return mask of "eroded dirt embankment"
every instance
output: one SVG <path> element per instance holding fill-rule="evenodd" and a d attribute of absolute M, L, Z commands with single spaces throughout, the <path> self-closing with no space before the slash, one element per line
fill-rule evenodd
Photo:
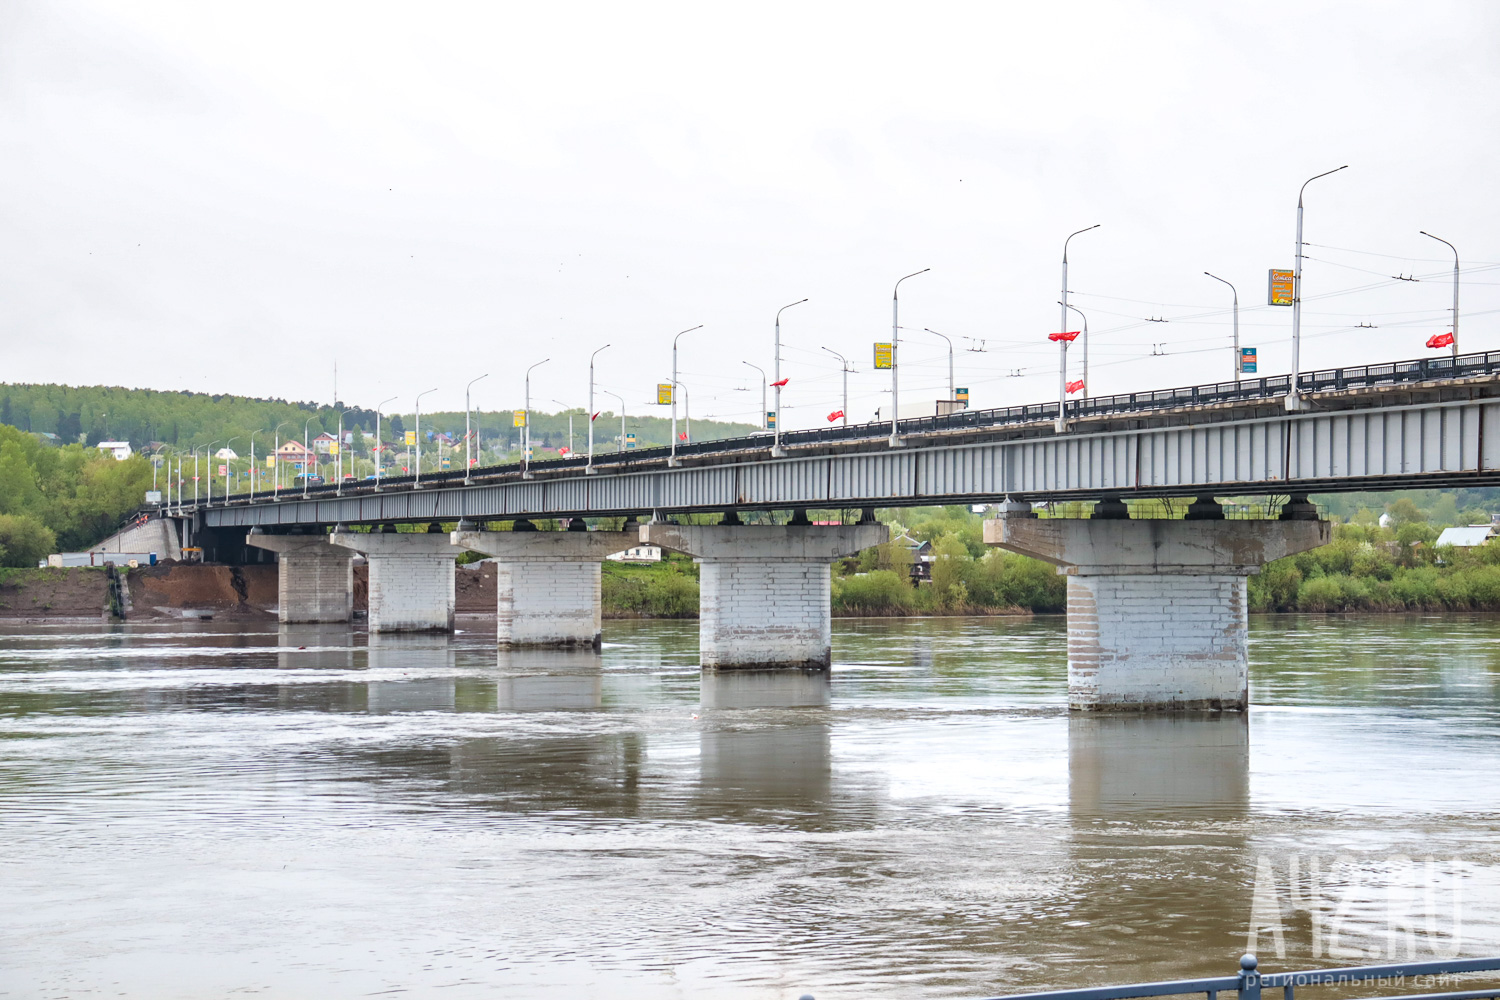
<path fill-rule="evenodd" d="M 130 571 L 131 618 L 178 617 L 183 610 L 212 611 L 216 617 L 238 615 L 263 618 L 274 609 L 278 601 L 276 567 L 271 565 L 228 566 L 189 564 L 161 564 Z"/>
<path fill-rule="evenodd" d="M 23 569 L 0 570 L 0 618 L 25 618 L 30 619 L 100 617 L 108 603 L 108 578 L 104 569 L 72 566 L 68 568 Z"/>
<path fill-rule="evenodd" d="M 186 611 L 210 612 L 216 617 L 264 617 L 274 613 L 278 600 L 277 566 L 270 564 L 232 566 L 168 563 L 128 571 L 131 606 L 130 619 L 178 618 Z M 60 618 L 99 617 L 108 607 L 108 578 L 104 568 L 72 568 L 0 570 L 0 618 Z M 496 572 L 493 564 L 480 564 L 477 569 L 456 568 L 456 610 L 461 613 L 494 613 L 496 606 Z M 368 610 L 368 574 L 365 565 L 354 566 L 353 610 Z"/>

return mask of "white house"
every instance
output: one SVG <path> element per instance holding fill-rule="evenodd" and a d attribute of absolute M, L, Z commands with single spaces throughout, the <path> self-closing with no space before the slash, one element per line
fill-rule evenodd
<path fill-rule="evenodd" d="M 215 457 L 222 460 L 237 460 L 239 457 L 235 451 L 227 447 L 219 449 L 215 454 Z"/>
<path fill-rule="evenodd" d="M 126 441 L 100 441 L 97 446 L 100 451 L 110 453 L 118 461 L 122 461 L 131 457 L 133 453 L 130 443 Z"/>
<path fill-rule="evenodd" d="M 640 563 L 660 562 L 662 558 L 662 551 L 659 546 L 651 545 L 639 545 L 626 550 L 608 555 L 607 559 L 612 561 Z"/>
<path fill-rule="evenodd" d="M 1494 524 L 1449 527 L 1443 530 L 1436 541 L 1434 546 L 1475 547 L 1484 545 L 1494 536 L 1495 528 Z"/>

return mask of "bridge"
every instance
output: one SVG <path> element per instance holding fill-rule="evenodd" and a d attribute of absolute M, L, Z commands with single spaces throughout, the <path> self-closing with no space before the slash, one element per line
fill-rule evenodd
<path fill-rule="evenodd" d="M 424 474 L 418 490 L 411 476 L 313 487 L 303 491 L 240 493 L 212 504 L 184 505 L 210 528 L 604 516 L 755 509 L 890 507 L 1014 499 L 1075 500 L 1137 496 L 1256 495 L 1500 484 L 1500 352 L 1304 373 L 1298 384 L 1305 409 L 1288 412 L 1283 404 L 1291 384 L 1288 376 L 1095 398 L 1069 405 L 1066 430 L 1057 430 L 1057 402 L 900 421 L 901 448 L 890 448 L 889 425 L 873 423 L 782 434 L 783 457 L 773 458 L 768 435 L 698 443 L 671 450 L 663 448 L 595 456 L 591 475 L 584 457 L 532 463 L 526 476 L 516 464 L 463 472 Z"/>
<path fill-rule="evenodd" d="M 1500 485 L 1500 353 L 1481 353 L 1302 373 L 1295 398 L 1287 376 L 1079 400 L 1060 413 L 1056 402 L 901 421 L 894 438 L 887 423 L 783 433 L 776 455 L 766 435 L 663 448 L 452 473 L 327 485 L 294 492 L 244 494 L 169 510 L 188 536 L 198 532 L 279 553 L 282 621 L 348 621 L 354 553 L 369 563 L 369 627 L 375 631 L 453 628 L 453 559 L 468 549 L 494 557 L 500 565 L 499 642 L 514 644 L 598 644 L 600 559 L 642 541 L 693 556 L 700 564 L 700 647 L 704 668 L 826 668 L 830 661 L 829 563 L 887 540 L 874 508 L 1000 501 L 1000 517 L 986 523 L 986 542 L 1052 562 L 1068 577 L 1070 703 L 1077 709 L 1244 709 L 1248 700 L 1245 579 L 1267 561 L 1324 544 L 1331 530 L 1307 500 L 1309 493 L 1401 488 Z M 1125 498 L 1195 497 L 1184 519 L 1132 519 Z M 1228 518 L 1217 497 L 1284 496 L 1276 520 Z M 1096 501 L 1089 519 L 1037 518 L 1032 504 L 1051 500 Z M 812 508 L 861 511 L 858 524 L 812 525 L 805 513 Z M 743 524 L 738 514 L 752 510 L 793 512 L 787 524 Z M 718 525 L 678 525 L 674 514 L 722 512 Z M 584 518 L 625 517 L 620 531 L 588 531 Z M 536 531 L 538 519 L 568 519 L 570 531 Z M 397 532 L 397 524 L 428 525 L 426 533 Z M 480 530 L 496 521 L 510 523 L 510 531 Z"/>

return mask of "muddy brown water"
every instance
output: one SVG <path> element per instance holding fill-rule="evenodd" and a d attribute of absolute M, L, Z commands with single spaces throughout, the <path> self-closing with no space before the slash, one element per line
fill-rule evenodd
<path fill-rule="evenodd" d="M 464 617 L 455 637 L 372 637 L 357 629 L 216 623 L 0 623 L 0 996 L 515 997 L 981 997 L 1025 990 L 1231 973 L 1257 908 L 1263 968 L 1308 968 L 1405 956 L 1500 954 L 1500 620 L 1436 617 L 1259 619 L 1252 624 L 1252 711 L 1245 717 L 1085 718 L 1065 711 L 1064 626 L 1059 618 L 836 621 L 833 673 L 699 677 L 695 622 L 608 622 L 601 653 L 496 652 L 491 623 Z"/>

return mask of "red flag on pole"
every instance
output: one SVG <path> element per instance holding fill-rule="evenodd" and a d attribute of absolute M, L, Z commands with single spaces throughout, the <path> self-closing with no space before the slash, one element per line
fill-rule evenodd
<path fill-rule="evenodd" d="M 687 441 L 687 434 L 684 432 L 679 432 L 679 440 L 683 441 Z"/>
<path fill-rule="evenodd" d="M 601 411 L 596 411 L 591 417 L 591 422 L 597 419 Z"/>
<path fill-rule="evenodd" d="M 1048 335 L 1048 339 L 1054 342 L 1058 342 L 1062 341 L 1071 342 L 1079 336 L 1080 331 L 1068 331 L 1070 332 L 1052 333 Z"/>
<path fill-rule="evenodd" d="M 1451 332 L 1441 334 L 1432 336 L 1425 343 L 1428 348 L 1440 348 L 1452 345 L 1455 338 Z"/>
<path fill-rule="evenodd" d="M 844 416 L 845 415 L 843 410 L 837 410 L 830 413 L 827 418 L 830 423 Z"/>
<path fill-rule="evenodd" d="M 1084 387 L 1084 382 L 1081 380 L 1077 380 L 1066 383 L 1066 390 L 1069 395 L 1070 394 L 1081 391 Z"/>
<path fill-rule="evenodd" d="M 786 386 L 789 381 L 789 378 L 783 379 L 770 383 L 771 387 L 782 387 Z"/>

